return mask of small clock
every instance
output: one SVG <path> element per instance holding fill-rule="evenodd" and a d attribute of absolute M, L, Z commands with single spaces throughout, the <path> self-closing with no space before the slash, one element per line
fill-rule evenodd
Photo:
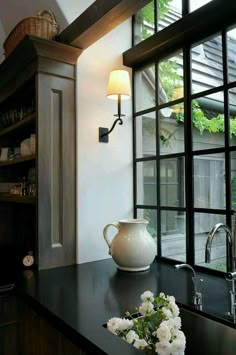
<path fill-rule="evenodd" d="M 31 252 L 28 252 L 26 256 L 24 256 L 23 261 L 22 259 L 23 264 L 25 267 L 29 267 L 33 265 L 34 263 L 34 258 Z"/>

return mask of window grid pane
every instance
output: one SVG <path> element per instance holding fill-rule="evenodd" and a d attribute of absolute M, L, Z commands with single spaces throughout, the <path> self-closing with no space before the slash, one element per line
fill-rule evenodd
<path fill-rule="evenodd" d="M 230 229 L 232 225 L 231 215 L 236 205 L 236 164 L 236 59 L 236 27 L 227 32 L 227 47 L 220 31 L 196 43 L 192 43 L 191 49 L 183 43 L 181 50 L 178 54 L 169 52 L 167 57 L 158 62 L 153 58 L 153 66 L 149 64 L 154 85 L 151 90 L 142 79 L 141 96 L 135 96 L 135 115 L 139 122 L 139 128 L 135 131 L 142 134 L 136 140 L 137 152 L 133 155 L 137 158 L 144 158 L 152 156 L 156 160 L 140 162 L 136 160 L 137 174 L 137 201 L 136 212 L 141 213 L 138 205 L 142 205 L 143 213 L 152 206 L 156 213 L 155 227 L 158 247 L 161 245 L 162 256 L 175 260 L 180 260 L 184 262 L 188 260 L 201 266 L 225 272 L 226 261 L 225 236 L 220 232 L 215 241 L 212 264 L 205 264 L 204 251 L 208 233 L 215 224 L 220 222 L 227 223 Z M 155 138 L 144 134 L 144 128 L 147 118 Z M 135 95 L 140 89 L 135 76 Z M 175 86 L 169 80 L 173 76 L 179 83 Z M 144 77 L 146 69 L 136 72 Z M 159 82 L 155 75 L 155 65 L 159 76 Z M 137 117 L 138 112 L 144 110 L 144 114 Z M 146 113 L 148 109 L 151 113 L 151 120 Z M 181 160 L 182 170 L 177 166 Z M 192 12 L 193 1 L 190 6 Z M 224 78 L 225 73 L 229 76 Z M 150 174 L 151 170 L 156 172 Z M 156 198 L 151 197 L 152 193 Z M 156 190 L 154 185 L 156 181 Z"/>

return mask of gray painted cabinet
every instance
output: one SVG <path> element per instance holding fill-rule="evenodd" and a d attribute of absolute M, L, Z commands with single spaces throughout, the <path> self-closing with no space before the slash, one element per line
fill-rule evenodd
<path fill-rule="evenodd" d="M 76 231 L 75 200 L 76 196 L 75 163 L 76 133 L 75 110 L 75 64 L 82 50 L 53 41 L 49 41 L 31 36 L 26 36 L 0 66 L 0 112 L 10 112 L 16 107 L 22 107 L 22 102 L 28 100 L 33 103 L 33 112 L 23 117 L 22 121 L 15 122 L 5 129 L 7 138 L 3 139 L 0 132 L 0 149 L 6 145 L 16 147 L 23 138 L 32 133 L 36 135 L 36 153 L 28 157 L 18 157 L 19 162 L 14 159 L 3 164 L 8 166 L 4 169 L 0 166 L 0 182 L 15 181 L 19 176 L 26 175 L 30 168 L 35 168 L 36 184 L 36 196 L 14 196 L 9 194 L 4 197 L 0 192 L 0 209 L 4 218 L 0 217 L 0 234 L 0 250 L 7 245 L 14 250 L 17 266 L 22 265 L 22 256 L 32 249 L 35 257 L 35 264 L 37 268 L 42 269 L 73 264 L 75 263 L 75 245 Z"/>

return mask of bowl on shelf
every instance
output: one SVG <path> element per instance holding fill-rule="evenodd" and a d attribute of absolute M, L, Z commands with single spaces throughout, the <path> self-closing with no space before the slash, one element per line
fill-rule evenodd
<path fill-rule="evenodd" d="M 35 141 L 35 134 L 31 134 L 30 138 L 28 138 L 21 142 L 20 149 L 21 154 L 22 156 L 26 156 L 30 155 L 35 154 L 35 146 L 36 148 Z"/>

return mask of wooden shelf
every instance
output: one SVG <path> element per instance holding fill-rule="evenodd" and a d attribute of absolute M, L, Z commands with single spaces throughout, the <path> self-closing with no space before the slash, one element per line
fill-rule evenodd
<path fill-rule="evenodd" d="M 36 156 L 35 154 L 31 154 L 33 155 L 21 156 L 20 156 L 14 159 L 1 162 L 0 163 L 0 167 L 9 166 L 9 165 L 13 165 L 26 162 L 27 161 L 35 160 Z"/>
<path fill-rule="evenodd" d="M 0 193 L 0 202 L 11 202 L 15 203 L 32 204 L 36 204 L 36 202 L 37 198 L 34 196 L 23 196 L 19 195 L 9 194 L 2 193 L 1 195 Z"/>
<path fill-rule="evenodd" d="M 35 113 L 32 113 L 21 120 L 17 122 L 10 126 L 0 130 L 0 137 L 2 137 L 2 136 L 17 132 L 21 130 L 26 128 L 28 126 L 34 123 L 35 121 Z"/>

